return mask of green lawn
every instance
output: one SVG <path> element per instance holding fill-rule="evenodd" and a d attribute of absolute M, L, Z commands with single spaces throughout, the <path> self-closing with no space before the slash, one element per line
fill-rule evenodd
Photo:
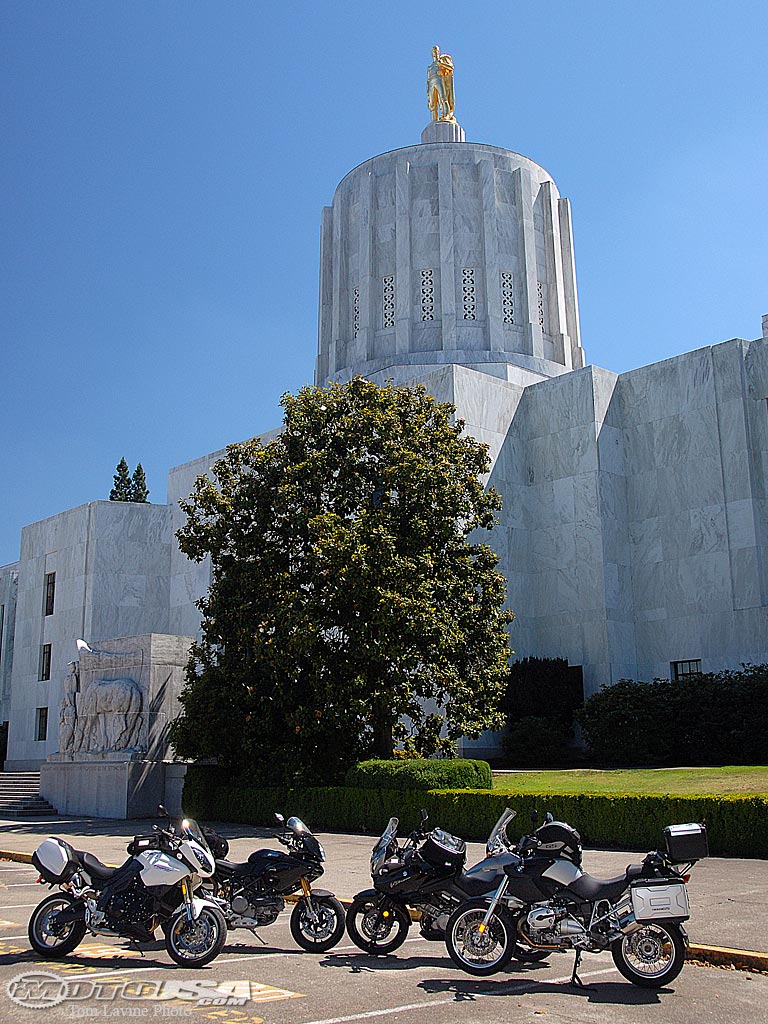
<path fill-rule="evenodd" d="M 726 766 L 711 768 L 640 769 L 597 770 L 583 769 L 564 771 L 531 771 L 494 774 L 493 787 L 499 792 L 522 793 L 553 793 L 564 794 L 597 793 L 605 794 L 616 793 L 688 795 L 733 794 L 758 794 L 768 796 L 768 766 Z"/>

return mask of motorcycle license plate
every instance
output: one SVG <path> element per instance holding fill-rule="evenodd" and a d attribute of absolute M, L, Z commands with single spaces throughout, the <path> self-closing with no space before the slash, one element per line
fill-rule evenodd
<path fill-rule="evenodd" d="M 686 919 L 690 916 L 689 911 L 689 905 L 685 883 L 669 883 L 671 884 L 648 886 L 632 886 L 631 893 L 633 909 L 636 920 L 640 921 L 664 918 Z"/>

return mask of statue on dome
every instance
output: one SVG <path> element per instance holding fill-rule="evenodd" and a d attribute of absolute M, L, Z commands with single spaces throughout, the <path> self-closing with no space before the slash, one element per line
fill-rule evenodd
<path fill-rule="evenodd" d="M 433 61 L 427 68 L 427 97 L 428 105 L 433 121 L 442 121 L 455 122 L 454 112 L 455 102 L 453 77 L 454 69 L 452 57 L 447 54 L 441 54 L 438 46 L 433 46 L 432 51 Z"/>

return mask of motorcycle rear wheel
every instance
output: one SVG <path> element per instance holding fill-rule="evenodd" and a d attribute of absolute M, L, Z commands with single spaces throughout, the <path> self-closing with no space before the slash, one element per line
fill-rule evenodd
<path fill-rule="evenodd" d="M 36 907 L 31 916 L 28 927 L 28 937 L 33 950 L 45 958 L 58 958 L 66 956 L 78 946 L 86 934 L 86 925 L 83 919 L 75 920 L 57 928 L 54 917 L 60 912 L 69 909 L 79 901 L 63 892 L 49 896 Z"/>
<path fill-rule="evenodd" d="M 446 944 L 449 954 L 456 965 L 466 972 L 478 976 L 487 976 L 498 972 L 511 960 L 516 947 L 516 930 L 514 918 L 504 906 L 497 906 L 484 931 L 479 930 L 490 904 L 485 899 L 474 899 L 461 904 L 450 917 L 446 929 Z"/>
<path fill-rule="evenodd" d="M 200 967 L 212 961 L 221 951 L 225 945 L 227 934 L 226 922 L 221 912 L 215 907 L 208 905 L 202 908 L 198 917 L 190 923 L 187 917 L 186 908 L 182 908 L 171 918 L 165 931 L 165 943 L 168 954 L 179 966 L 192 967 Z"/>
<path fill-rule="evenodd" d="M 374 955 L 385 955 L 393 952 L 405 942 L 411 923 L 409 914 L 401 907 L 395 904 L 384 904 L 371 897 L 354 900 L 347 911 L 346 922 L 347 932 L 354 943 L 365 952 Z"/>
<path fill-rule="evenodd" d="M 331 896 L 317 896 L 311 895 L 312 909 L 318 917 L 313 923 L 309 915 L 305 898 L 301 897 L 294 907 L 290 919 L 290 928 L 293 938 L 300 947 L 310 952 L 320 953 L 329 950 L 339 942 L 344 933 L 345 915 L 343 906 L 339 900 Z"/>
<path fill-rule="evenodd" d="M 668 920 L 653 920 L 647 922 L 639 929 L 616 940 L 611 947 L 612 957 L 617 968 L 626 979 L 640 987 L 655 989 L 661 988 L 673 980 L 680 974 L 685 962 L 685 942 L 679 924 Z"/>

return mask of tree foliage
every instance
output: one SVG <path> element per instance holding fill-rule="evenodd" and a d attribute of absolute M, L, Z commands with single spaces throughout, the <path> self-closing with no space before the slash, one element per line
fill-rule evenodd
<path fill-rule="evenodd" d="M 230 447 L 182 505 L 188 521 L 178 534 L 181 550 L 195 561 L 211 556 L 212 580 L 208 596 L 200 602 L 203 638 L 194 648 L 181 701 L 184 711 L 172 728 L 173 743 L 183 757 L 212 757 L 239 770 L 253 768 L 273 777 L 335 780 L 364 755 L 391 756 L 403 717 L 412 724 L 411 744 L 434 732 L 436 714 L 448 740 L 502 726 L 499 704 L 509 656 L 505 580 L 497 570 L 497 555 L 473 532 L 492 529 L 501 498 L 479 479 L 490 468 L 486 448 L 464 433 L 451 405 L 439 404 L 420 387 L 381 386 L 359 379 L 283 396 L 284 430 L 265 446 L 257 439 Z"/>
<path fill-rule="evenodd" d="M 115 474 L 113 479 L 114 483 L 110 493 L 109 500 L 125 502 L 131 501 L 131 480 L 128 465 L 124 456 L 117 465 Z"/>
<path fill-rule="evenodd" d="M 149 492 L 144 471 L 140 462 L 131 477 L 128 465 L 123 456 L 118 464 L 113 478 L 114 483 L 109 496 L 109 500 L 113 501 L 147 503 Z"/>

